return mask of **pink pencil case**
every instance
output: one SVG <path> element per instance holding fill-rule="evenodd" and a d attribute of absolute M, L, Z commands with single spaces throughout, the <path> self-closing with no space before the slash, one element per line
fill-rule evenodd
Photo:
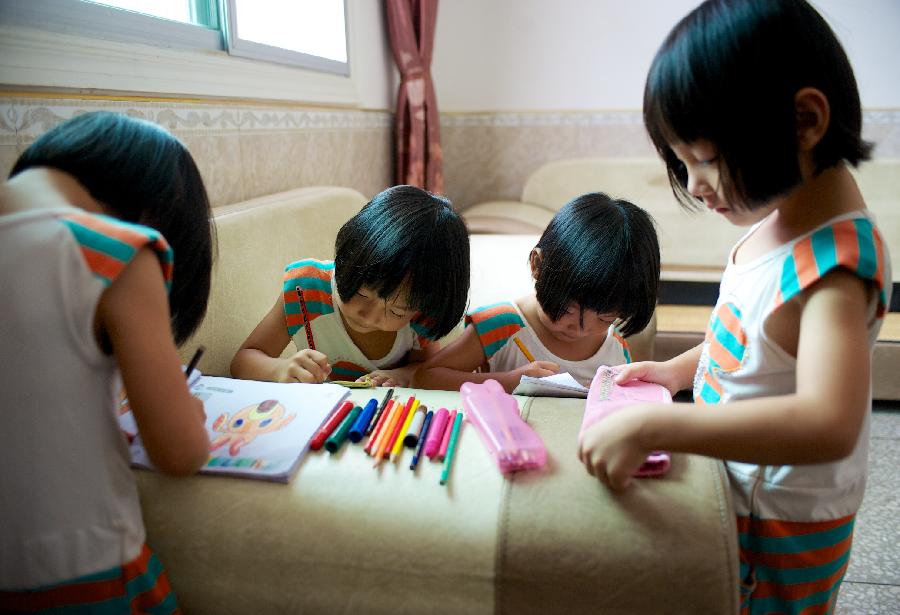
<path fill-rule="evenodd" d="M 590 386 L 579 436 L 579 441 L 587 429 L 598 421 L 631 405 L 642 403 L 672 403 L 672 396 L 666 388 L 658 384 L 635 380 L 620 385 L 613 382 L 617 369 L 602 365 L 597 371 Z M 665 474 L 670 465 L 670 455 L 664 451 L 653 451 L 634 475 L 638 477 L 659 476 Z"/>
<path fill-rule="evenodd" d="M 517 401 L 513 396 L 508 394 L 496 380 L 488 379 L 483 384 L 465 383 L 460 389 L 461 397 L 468 421 L 473 425 L 502 473 L 541 468 L 546 464 L 546 448 L 538 434 L 521 418 Z"/>

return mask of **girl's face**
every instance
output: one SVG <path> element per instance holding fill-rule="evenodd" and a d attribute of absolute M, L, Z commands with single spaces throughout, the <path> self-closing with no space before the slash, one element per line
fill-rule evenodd
<path fill-rule="evenodd" d="M 579 305 L 572 303 L 557 321 L 553 322 L 547 314 L 541 309 L 537 309 L 539 321 L 549 333 L 558 340 L 564 342 L 575 342 L 591 338 L 601 340 L 605 338 L 609 328 L 619 316 L 615 314 L 600 314 L 592 310 L 586 309 L 582 312 Z"/>
<path fill-rule="evenodd" d="M 699 139 L 688 144 L 683 143 L 669 144 L 675 156 L 684 164 L 688 176 L 687 189 L 688 193 L 702 201 L 708 209 L 724 217 L 733 224 L 740 226 L 746 226 L 759 221 L 769 213 L 769 208 L 761 208 L 751 211 L 728 202 L 724 195 L 720 179 L 718 155 L 714 143 L 705 139 Z"/>
<path fill-rule="evenodd" d="M 345 302 L 335 293 L 335 299 L 347 327 L 358 333 L 371 333 L 377 331 L 398 331 L 411 321 L 417 313 L 407 305 L 407 294 L 402 288 L 392 298 L 382 299 L 377 292 L 363 285 L 350 300 Z"/>

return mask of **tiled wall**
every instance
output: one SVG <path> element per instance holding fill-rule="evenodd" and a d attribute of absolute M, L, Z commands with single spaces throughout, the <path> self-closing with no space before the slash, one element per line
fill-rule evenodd
<path fill-rule="evenodd" d="M 443 114 L 441 126 L 447 193 L 456 206 L 462 209 L 487 200 L 519 199 L 523 185 L 530 173 L 546 162 L 566 158 L 596 156 L 627 157 L 651 157 L 656 155 L 645 133 L 640 111 L 612 112 Z M 864 112 L 864 136 L 876 144 L 874 157 L 900 158 L 900 110 Z"/>
<path fill-rule="evenodd" d="M 0 172 L 4 177 L 20 152 L 39 135 L 61 121 L 88 110 L 107 109 L 136 115 L 162 124 L 183 140 L 192 152 L 205 179 L 214 207 L 293 188 L 314 185 L 339 185 L 353 188 L 370 197 L 392 183 L 392 114 L 387 111 L 328 110 L 233 103 L 150 102 L 131 100 L 0 97 Z M 460 210 L 486 200 L 518 199 L 527 176 L 546 161 L 585 156 L 655 157 L 643 128 L 640 111 L 614 112 L 441 114 L 441 125 L 447 194 Z M 900 158 L 900 110 L 868 111 L 864 114 L 865 137 L 876 142 L 875 157 Z"/>
<path fill-rule="evenodd" d="M 179 137 L 191 151 L 201 171 L 214 207 L 293 188 L 314 185 L 338 185 L 354 188 L 369 197 L 391 184 L 392 162 L 392 118 L 391 113 L 308 109 L 300 107 L 168 102 L 150 102 L 127 100 L 92 100 L 0 97 L 0 172 L 5 176 L 19 154 L 38 136 L 61 121 L 87 111 L 103 109 L 127 113 L 159 123 Z"/>

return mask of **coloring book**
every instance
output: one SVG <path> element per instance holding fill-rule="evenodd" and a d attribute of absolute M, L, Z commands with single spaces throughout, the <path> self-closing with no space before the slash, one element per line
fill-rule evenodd
<path fill-rule="evenodd" d="M 349 394 L 349 388 L 332 384 L 275 383 L 206 376 L 189 379 L 191 393 L 203 401 L 207 418 L 206 425 L 211 444 L 210 458 L 198 472 L 284 482 L 289 482 L 309 448 L 309 442 L 331 413 Z M 143 446 L 132 415 L 124 399 L 120 419 L 120 425 L 129 441 L 132 463 L 136 467 L 154 469 Z"/>
<path fill-rule="evenodd" d="M 522 376 L 519 383 L 512 394 L 538 397 L 556 397 L 587 398 L 589 389 L 580 383 L 568 372 L 564 372 L 540 378 L 527 376 Z"/>

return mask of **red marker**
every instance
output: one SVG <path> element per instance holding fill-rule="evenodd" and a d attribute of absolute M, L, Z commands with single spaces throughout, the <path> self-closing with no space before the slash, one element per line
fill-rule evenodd
<path fill-rule="evenodd" d="M 315 451 L 321 449 L 327 439 L 353 408 L 353 403 L 348 400 L 343 402 L 341 406 L 334 412 L 316 434 L 310 443 L 310 449 Z"/>

